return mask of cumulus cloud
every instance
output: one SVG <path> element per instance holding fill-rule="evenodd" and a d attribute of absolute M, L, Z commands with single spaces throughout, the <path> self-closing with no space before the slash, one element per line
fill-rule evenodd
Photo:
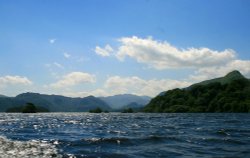
<path fill-rule="evenodd" d="M 50 85 L 54 88 L 64 88 L 64 91 L 58 91 L 57 95 L 58 94 L 66 96 L 75 97 L 85 97 L 90 95 L 97 96 L 110 96 L 118 94 L 133 94 L 142 96 L 145 95 L 149 96 L 154 97 L 160 93 L 160 92 L 175 88 L 182 88 L 188 86 L 193 83 L 186 81 L 182 81 L 167 79 L 154 79 L 146 80 L 136 76 L 127 77 L 115 76 L 110 76 L 112 77 L 108 77 L 103 86 L 97 89 L 83 91 L 65 87 L 65 82 L 57 85 Z"/>
<path fill-rule="evenodd" d="M 111 91 L 110 94 L 119 94 L 130 93 L 138 95 L 143 95 L 154 96 L 160 93 L 160 92 L 175 88 L 182 88 L 190 85 L 192 83 L 187 81 L 182 81 L 167 79 L 155 79 L 145 80 L 139 77 L 136 76 L 128 77 L 112 76 L 107 79 L 107 80 L 104 86 L 107 90 Z"/>
<path fill-rule="evenodd" d="M 102 48 L 98 46 L 96 46 L 95 50 L 96 54 L 100 55 L 101 56 L 110 56 L 110 54 L 114 51 L 112 47 L 109 45 L 107 45 L 103 48 Z"/>
<path fill-rule="evenodd" d="M 32 85 L 32 81 L 30 81 L 27 77 L 17 76 L 12 76 L 6 75 L 8 76 L 0 77 L 0 84 L 1 86 L 6 85 Z"/>
<path fill-rule="evenodd" d="M 203 80 L 210 79 L 216 77 L 220 77 L 229 72 L 233 70 L 238 70 L 246 76 L 250 78 L 250 60 L 241 60 L 237 58 L 237 54 L 234 50 L 230 49 L 226 49 L 221 51 L 215 50 L 208 48 L 203 47 L 199 48 L 180 48 L 176 47 L 165 41 L 161 41 L 155 40 L 151 37 L 147 38 L 140 38 L 136 36 L 130 37 L 125 37 L 118 39 L 120 46 L 111 51 L 114 56 L 121 61 L 123 61 L 127 58 L 131 58 L 138 62 L 146 65 L 157 70 L 176 69 L 186 69 L 193 70 L 193 74 L 186 78 L 186 80 L 190 80 L 196 82 Z M 101 50 L 105 50 L 105 48 L 101 49 Z"/>
<path fill-rule="evenodd" d="M 49 43 L 52 44 L 54 44 L 55 43 L 57 39 L 53 38 L 55 39 L 49 39 Z"/>
<path fill-rule="evenodd" d="M 61 92 L 60 94 L 65 96 L 74 97 L 84 97 L 92 95 L 97 97 L 102 96 L 109 96 L 109 93 L 103 89 L 95 89 L 97 90 L 87 91 L 72 91 L 72 90 Z"/>
<path fill-rule="evenodd" d="M 234 60 L 228 63 L 223 66 L 219 66 L 215 65 L 210 67 L 200 68 L 195 71 L 194 74 L 190 75 L 189 79 L 195 82 L 204 81 L 202 80 L 210 79 L 218 77 L 221 77 L 234 70 L 237 70 L 241 72 L 244 76 L 249 77 L 250 77 L 250 61 L 248 60 Z"/>
<path fill-rule="evenodd" d="M 227 63 L 235 59 L 235 52 L 230 49 L 226 49 L 222 51 L 218 51 L 207 48 L 194 48 L 180 49 L 164 41 L 163 42 L 154 40 L 151 38 L 147 38 L 145 39 L 134 36 L 132 37 L 125 37 L 118 40 L 122 44 L 118 49 L 116 56 L 119 60 L 124 60 L 126 56 L 132 58 L 140 63 L 144 63 L 152 67 L 157 69 L 180 68 L 194 68 L 207 67 L 215 65 L 222 65 Z"/>
<path fill-rule="evenodd" d="M 54 88 L 63 88 L 77 85 L 87 83 L 94 83 L 96 81 L 95 76 L 88 73 L 80 72 L 72 72 L 68 74 L 63 76 L 62 79 L 61 79 L 55 83 L 51 84 L 50 86 Z"/>

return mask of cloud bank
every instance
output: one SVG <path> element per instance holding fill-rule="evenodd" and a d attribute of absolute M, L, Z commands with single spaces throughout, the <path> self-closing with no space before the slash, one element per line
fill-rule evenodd
<path fill-rule="evenodd" d="M 226 49 L 221 51 L 209 49 L 204 47 L 198 48 L 188 48 L 184 49 L 178 48 L 172 45 L 165 41 L 159 41 L 155 40 L 151 37 L 147 38 L 140 38 L 136 36 L 130 37 L 125 37 L 118 39 L 120 45 L 116 48 L 112 48 L 114 56 L 120 61 L 124 61 L 128 58 L 134 59 L 136 62 L 147 65 L 147 66 L 156 70 L 181 69 L 191 69 L 195 72 L 185 79 L 193 82 L 197 82 L 203 80 L 221 76 L 229 72 L 234 70 L 238 70 L 244 74 L 245 76 L 250 77 L 250 60 L 241 60 L 237 58 L 237 54 L 234 50 L 230 49 Z"/>
<path fill-rule="evenodd" d="M 144 39 L 134 36 L 132 37 L 125 37 L 118 40 L 122 44 L 118 49 L 116 56 L 119 60 L 124 60 L 125 57 L 129 57 L 135 59 L 137 62 L 146 64 L 156 69 L 182 68 L 194 68 L 209 67 L 215 65 L 223 65 L 235 59 L 235 52 L 230 49 L 226 49 L 222 51 L 218 51 L 207 48 L 193 48 L 181 49 L 177 48 L 166 42 L 157 41 L 152 39 L 153 38 L 148 38 Z"/>
<path fill-rule="evenodd" d="M 59 80 L 55 83 L 50 84 L 50 87 L 55 88 L 62 88 L 74 86 L 81 84 L 88 83 L 94 83 L 96 80 L 95 76 L 91 74 L 82 72 L 72 72 L 70 73 L 65 75 Z"/>
<path fill-rule="evenodd" d="M 105 85 L 104 84 L 105 89 L 110 90 L 111 95 L 118 94 L 133 93 L 131 94 L 142 95 L 155 96 L 159 94 L 160 92 L 175 88 L 183 88 L 190 85 L 191 83 L 187 81 L 182 81 L 167 79 L 154 79 L 146 80 L 136 76 L 128 77 L 115 76 L 111 76 L 106 80 Z"/>
<path fill-rule="evenodd" d="M 28 77 L 16 76 L 11 76 L 7 75 L 7 76 L 0 77 L 0 84 L 1 86 L 8 85 L 32 85 L 32 81 L 27 78 Z"/>
<path fill-rule="evenodd" d="M 182 88 L 190 85 L 192 83 L 190 83 L 186 81 L 182 81 L 166 79 L 154 79 L 146 80 L 141 78 L 137 76 L 126 77 L 116 76 L 111 76 L 107 78 L 102 87 L 99 88 L 94 90 L 84 91 L 73 91 L 73 89 L 66 89 L 66 91 L 61 92 L 61 95 L 69 96 L 74 97 L 82 97 L 91 95 L 98 96 L 110 96 L 118 94 L 132 94 L 141 96 L 145 96 L 145 95 L 154 97 L 155 96 L 159 94 L 160 92 L 175 88 Z"/>
<path fill-rule="evenodd" d="M 9 96 L 14 96 L 21 93 L 31 90 L 34 85 L 34 83 L 29 79 L 27 77 L 15 75 L 8 75 L 4 76 L 1 76 L 0 79 L 0 94 L 6 95 Z"/>

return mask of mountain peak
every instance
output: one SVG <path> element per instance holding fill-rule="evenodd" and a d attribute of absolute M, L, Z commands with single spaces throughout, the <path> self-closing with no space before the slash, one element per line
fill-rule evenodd
<path fill-rule="evenodd" d="M 241 79 L 245 79 L 245 77 L 237 70 L 235 70 L 228 73 L 228 74 L 223 77 L 216 78 L 208 80 L 203 81 L 199 83 L 194 84 L 188 87 L 188 88 L 198 85 L 206 85 L 208 84 L 217 82 L 223 84 L 227 84 L 235 80 Z"/>
<path fill-rule="evenodd" d="M 234 70 L 234 71 L 228 73 L 225 77 L 226 78 L 234 79 L 238 79 L 245 78 L 238 70 Z"/>

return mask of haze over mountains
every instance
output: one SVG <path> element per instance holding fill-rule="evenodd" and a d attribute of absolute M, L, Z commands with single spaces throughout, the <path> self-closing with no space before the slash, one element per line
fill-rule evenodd
<path fill-rule="evenodd" d="M 27 103 L 32 103 L 38 106 L 43 107 L 47 109 L 51 112 L 85 112 L 96 108 L 99 107 L 103 110 L 110 111 L 122 109 L 124 105 L 124 107 L 132 103 L 136 104 L 136 108 L 145 106 L 150 100 L 150 97 L 144 97 L 146 96 L 140 97 L 141 96 L 131 95 L 127 94 L 107 97 L 103 97 L 97 98 L 99 97 L 90 96 L 82 98 L 74 98 L 57 95 L 50 95 L 35 93 L 24 93 L 20 94 L 15 97 L 9 97 L 2 95 L 0 97 L 0 112 L 4 112 L 8 109 L 14 107 L 25 105 Z"/>
<path fill-rule="evenodd" d="M 127 106 L 132 104 L 138 108 L 138 107 L 142 107 L 147 104 L 148 104 L 151 99 L 150 97 L 146 96 L 141 96 L 139 97 L 135 95 L 129 94 L 119 94 L 121 95 L 117 95 L 105 97 L 98 97 L 102 100 L 111 106 L 111 108 L 116 109 L 120 109 L 126 106 L 127 108 Z"/>
<path fill-rule="evenodd" d="M 164 92 L 152 99 L 146 96 L 138 96 L 130 94 L 124 94 L 105 97 L 98 97 L 90 96 L 82 98 L 74 98 L 57 95 L 50 95 L 35 93 L 24 93 L 20 94 L 15 97 L 8 97 L 0 94 L 0 112 L 5 112 L 7 109 L 19 106 L 23 106 L 27 103 L 32 103 L 40 107 L 46 108 L 51 112 L 86 112 L 96 108 L 100 108 L 105 111 L 119 111 L 130 108 L 135 109 L 138 111 L 153 112 L 250 112 L 250 80 L 246 78 L 238 71 L 233 71 L 222 77 L 213 79 L 194 84 L 182 89 L 177 88 Z"/>

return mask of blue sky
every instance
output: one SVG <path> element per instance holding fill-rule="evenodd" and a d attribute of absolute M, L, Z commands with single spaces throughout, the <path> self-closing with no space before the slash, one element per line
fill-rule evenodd
<path fill-rule="evenodd" d="M 0 5 L 0 93 L 11 96 L 28 91 L 42 93 L 84 97 L 88 95 L 103 96 L 126 93 L 154 96 L 162 91 L 178 87 L 184 87 L 203 80 L 221 76 L 235 69 L 240 70 L 245 76 L 250 77 L 250 19 L 250 2 L 246 0 L 211 0 L 207 1 L 193 0 L 128 0 L 124 1 L 110 0 L 89 0 L 84 1 L 78 0 L 71 1 L 67 0 L 40 0 L 36 1 L 30 0 L 21 1 L 13 0 L 1 0 Z"/>

